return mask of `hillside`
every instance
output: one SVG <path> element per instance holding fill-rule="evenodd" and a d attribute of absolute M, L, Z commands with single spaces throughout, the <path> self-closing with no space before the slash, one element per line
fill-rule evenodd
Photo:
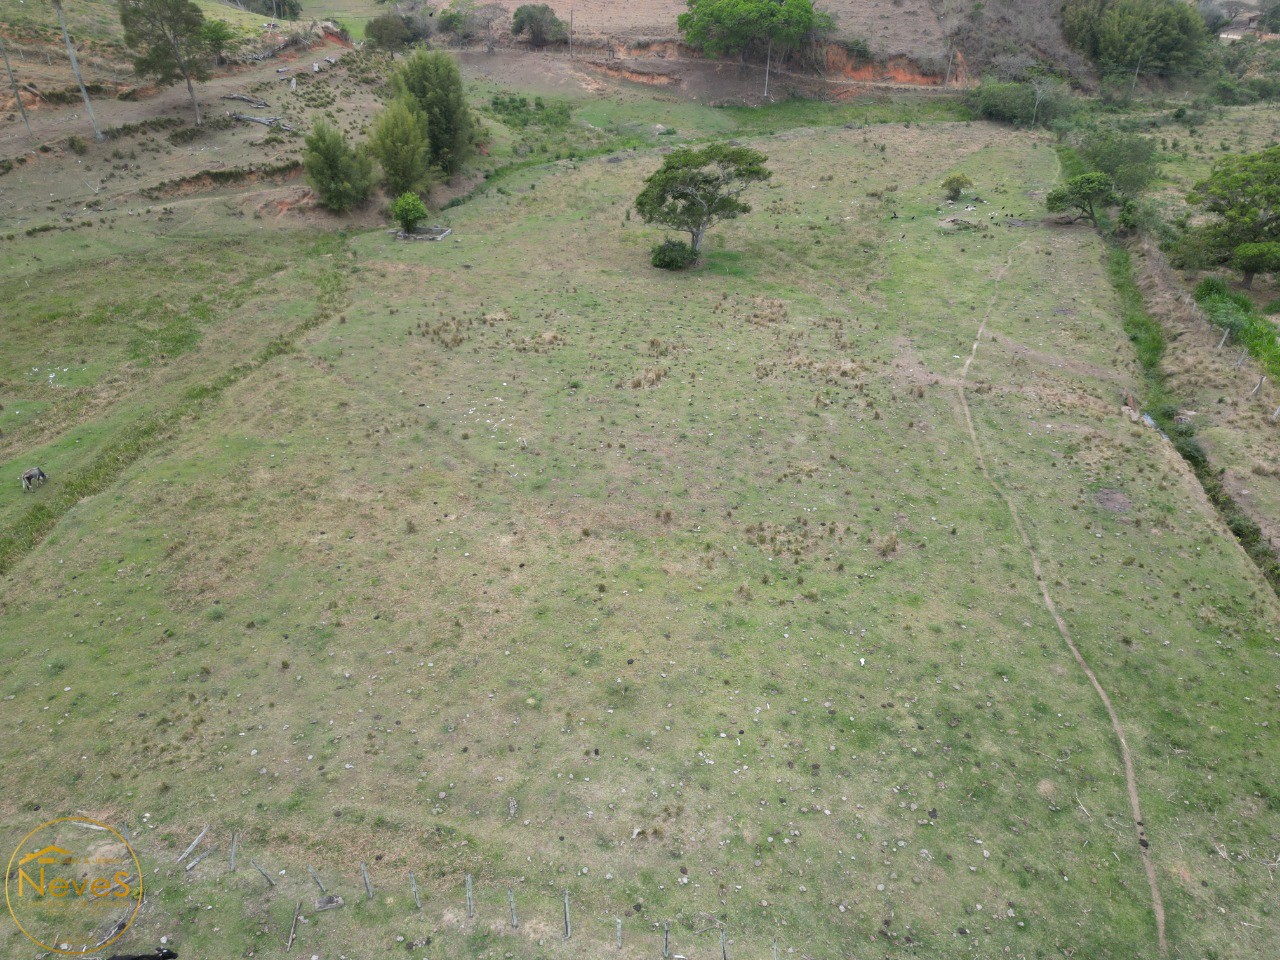
<path fill-rule="evenodd" d="M 69 78 L 34 0 L 32 18 L 3 27 L 32 116 L 0 115 L 0 687 L 0 838 L 13 854 L 42 820 L 82 815 L 122 831 L 138 857 L 145 903 L 111 951 L 202 957 L 372 958 L 849 957 L 1271 960 L 1280 948 L 1275 922 L 1280 604 L 1170 442 L 1128 406 L 1146 387 L 1128 331 L 1135 311 L 1128 254 L 1089 228 L 1046 216 L 1044 198 L 1065 176 L 1054 136 L 977 121 L 954 91 L 842 82 L 841 97 L 738 106 L 757 79 L 721 63 L 638 84 L 622 67 L 514 50 L 457 56 L 485 137 L 471 168 L 429 193 L 444 242 L 401 241 L 389 227 L 384 195 L 341 217 L 322 210 L 299 170 L 304 131 L 321 118 L 363 141 L 397 61 L 325 37 L 315 47 L 220 70 L 198 91 L 209 122 L 195 129 L 183 87 L 141 87 L 126 67 L 105 2 L 74 7 L 105 140 L 94 139 Z M 1280 501 L 1270 417 L 1277 400 L 1175 298 L 1176 277 L 1153 305 L 1182 309 L 1165 360 L 1232 489 L 1263 513 Z M 713 228 L 703 264 L 682 274 L 652 268 L 649 253 L 667 234 L 636 216 L 636 194 L 673 148 L 721 141 L 759 148 L 774 175 L 747 193 L 751 213 Z M 1275 113 L 1262 106 L 1126 117 L 1155 131 L 1165 172 L 1154 198 L 1174 214 L 1217 155 L 1276 142 Z M 6 920 L 0 957 L 47 956 Z M 645 38 L 643 3 L 625 11 L 617 36 Z M 959 171 L 974 182 L 957 204 L 944 200 L 941 181 Z M 935 42 L 907 16 L 896 44 Z M 25 492 L 18 477 L 38 465 L 48 482 Z M 1133 257 L 1147 289 L 1159 256 Z M 96 938 L 122 919 L 111 909 L 90 926 Z"/>

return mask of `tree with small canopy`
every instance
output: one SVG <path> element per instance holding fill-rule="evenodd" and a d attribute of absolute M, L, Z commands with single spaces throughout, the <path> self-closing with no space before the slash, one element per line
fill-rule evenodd
<path fill-rule="evenodd" d="M 366 40 L 375 47 L 393 53 L 402 50 L 414 41 L 415 35 L 409 20 L 398 12 L 387 12 L 372 19 L 366 24 L 365 31 Z"/>
<path fill-rule="evenodd" d="M 1243 285 L 1247 289 L 1251 289 L 1256 274 L 1270 275 L 1280 273 L 1280 242 L 1263 242 L 1261 243 L 1245 243 L 1237 246 L 1232 256 L 1232 266 L 1241 272 Z"/>
<path fill-rule="evenodd" d="M 461 74 L 453 58 L 445 52 L 418 50 L 391 76 L 391 88 L 397 97 L 405 99 L 425 118 L 431 151 L 431 164 L 447 176 L 457 173 L 473 154 L 477 126 L 467 101 Z"/>
<path fill-rule="evenodd" d="M 512 28 L 513 35 L 520 36 L 527 33 L 531 44 L 537 48 L 565 41 L 568 36 L 568 30 L 566 25 L 546 3 L 541 4 L 527 4 L 517 7 L 513 15 Z"/>
<path fill-rule="evenodd" d="M 429 183 L 430 147 L 426 119 L 408 103 L 403 100 L 395 100 L 385 108 L 375 121 L 369 141 L 369 150 L 382 167 L 384 183 L 389 194 L 396 196 L 425 187 Z"/>
<path fill-rule="evenodd" d="M 690 234 L 690 248 L 696 254 L 700 249 L 706 231 L 718 222 L 735 218 L 751 211 L 751 206 L 740 199 L 742 193 L 754 184 L 768 180 L 773 175 L 765 166 L 767 156 L 750 148 L 719 143 L 699 149 L 684 148 L 667 155 L 658 171 L 649 176 L 635 203 L 635 209 L 646 223 L 658 223 Z"/>
<path fill-rule="evenodd" d="M 222 65 L 228 52 L 239 46 L 239 37 L 230 25 L 225 21 L 218 19 L 207 19 L 202 24 L 200 30 L 200 41 L 207 54 L 213 58 L 215 65 Z"/>
<path fill-rule="evenodd" d="M 959 173 L 953 173 L 942 181 L 942 187 L 947 199 L 954 202 L 960 198 L 964 190 L 972 188 L 975 184 L 967 175 Z"/>
<path fill-rule="evenodd" d="M 197 126 L 202 123 L 202 114 L 192 81 L 207 79 L 208 73 L 203 62 L 205 46 L 202 36 L 204 17 L 200 8 L 189 0 L 120 0 L 120 15 L 126 45 L 134 51 L 133 64 L 137 75 L 153 77 L 158 84 L 165 86 L 184 80 L 193 106 Z"/>
<path fill-rule="evenodd" d="M 402 194 L 391 204 L 390 211 L 392 216 L 399 224 L 403 232 L 407 234 L 413 233 L 417 225 L 426 218 L 428 212 L 426 206 L 418 195 L 411 190 Z"/>
<path fill-rule="evenodd" d="M 1062 186 L 1051 191 L 1046 198 L 1046 208 L 1051 212 L 1065 212 L 1073 214 L 1073 221 L 1087 219 L 1096 229 L 1099 225 L 1099 214 L 1106 208 L 1115 204 L 1118 200 L 1112 181 L 1104 174 L 1095 172 L 1073 177 Z"/>
<path fill-rule="evenodd" d="M 316 122 L 311 133 L 306 137 L 302 158 L 306 178 L 318 195 L 323 206 L 334 212 L 344 212 L 364 202 L 371 191 L 373 180 L 372 161 L 362 151 L 352 148 L 342 133 L 323 120 Z"/>
<path fill-rule="evenodd" d="M 1280 242 L 1280 145 L 1256 153 L 1226 156 L 1215 162 L 1208 178 L 1195 185 L 1188 199 L 1216 215 L 1216 220 L 1206 227 L 1205 234 L 1211 249 L 1220 260 L 1227 260 L 1241 244 Z"/>

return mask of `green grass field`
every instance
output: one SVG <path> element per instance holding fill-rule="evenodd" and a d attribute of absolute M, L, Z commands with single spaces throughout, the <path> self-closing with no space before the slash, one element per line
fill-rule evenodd
<path fill-rule="evenodd" d="M 1042 223 L 1042 199 L 1061 173 L 1049 139 L 958 119 L 955 106 L 787 106 L 755 113 L 665 103 L 636 92 L 575 107 L 579 153 L 626 145 L 616 154 L 554 160 L 503 127 L 495 160 L 523 163 L 442 216 L 455 231 L 443 244 L 403 244 L 387 233 L 231 217 L 205 196 L 173 200 L 171 217 L 0 242 L 0 429 L 0 646 L 11 665 L 0 686 L 0 824 L 15 841 L 42 819 L 78 812 L 130 826 L 151 894 L 120 946 L 148 950 L 166 935 L 187 956 L 658 957 L 665 921 L 675 954 L 732 957 L 884 956 L 1158 958 L 1156 925 L 1114 730 L 1053 622 L 1008 504 L 1016 507 L 1057 610 L 1115 705 L 1132 755 L 1172 957 L 1259 960 L 1276 954 L 1274 895 L 1280 608 L 1167 442 L 1119 410 L 1141 381 L 1096 234 Z M 775 177 L 753 194 L 754 213 L 713 232 L 705 265 L 686 275 L 653 270 L 647 250 L 664 236 L 629 212 L 665 141 L 731 134 L 767 152 Z M 954 170 L 976 181 L 975 211 L 944 207 L 939 182 Z M 206 824 L 217 853 L 189 872 L 174 861 Z M 318 914 L 310 866 L 348 905 Z M 15 477 L 38 462 L 51 483 L 24 495 Z M 5 956 L 30 955 L 18 931 L 0 931 Z M 283 950 L 296 902 L 304 913 L 292 951 Z M 562 943 L 564 891 L 572 902 L 573 938 Z M 474 876 L 477 916 L 466 915 L 465 875 Z M 963 390 L 990 481 L 963 419 Z"/>

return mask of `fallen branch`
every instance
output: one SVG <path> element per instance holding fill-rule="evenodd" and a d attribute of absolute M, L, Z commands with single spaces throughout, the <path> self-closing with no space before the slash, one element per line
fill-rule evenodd
<path fill-rule="evenodd" d="M 244 102 L 257 109 L 265 109 L 269 105 L 264 101 L 241 94 L 230 94 L 228 95 L 223 95 L 221 99 L 240 101 Z"/>
<path fill-rule="evenodd" d="M 248 115 L 236 113 L 227 113 L 231 118 L 240 121 L 256 123 L 286 131 L 292 132 L 293 128 L 289 125 L 283 122 L 284 118 L 279 116 L 275 117 L 256 117 Z"/>

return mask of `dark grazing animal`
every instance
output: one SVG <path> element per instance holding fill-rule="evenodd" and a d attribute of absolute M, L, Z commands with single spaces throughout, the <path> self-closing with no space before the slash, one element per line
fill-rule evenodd
<path fill-rule="evenodd" d="M 32 490 L 41 485 L 47 480 L 47 476 L 40 467 L 33 467 L 23 472 L 21 479 L 22 485 L 24 492 Z"/>
<path fill-rule="evenodd" d="M 154 953 L 125 955 L 114 955 L 107 960 L 176 960 L 179 955 L 175 952 L 167 948 L 157 948 Z"/>

